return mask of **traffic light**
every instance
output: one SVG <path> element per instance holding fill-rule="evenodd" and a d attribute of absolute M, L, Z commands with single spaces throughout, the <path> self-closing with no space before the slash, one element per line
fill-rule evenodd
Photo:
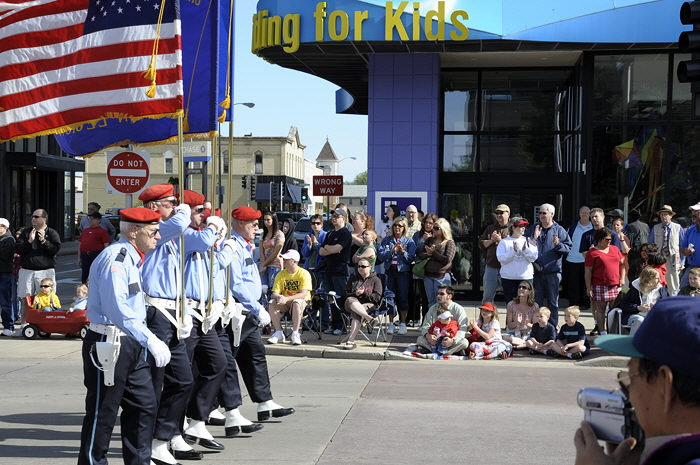
<path fill-rule="evenodd" d="M 255 201 L 256 195 L 256 178 L 255 176 L 251 176 L 250 183 L 250 201 Z"/>
<path fill-rule="evenodd" d="M 695 1 L 683 3 L 680 10 L 680 20 L 683 25 L 693 25 L 693 31 L 683 31 L 679 36 L 678 42 L 680 51 L 684 53 L 692 52 L 691 60 L 680 61 L 677 68 L 677 77 L 679 82 L 691 83 L 691 92 L 693 95 L 693 116 L 696 117 L 700 116 L 700 1 Z"/>
<path fill-rule="evenodd" d="M 279 185 L 277 182 L 273 182 L 271 183 L 270 184 L 270 201 L 271 203 L 279 199 Z"/>
<path fill-rule="evenodd" d="M 245 190 L 247 187 L 247 176 L 242 176 L 242 184 L 241 184 L 243 189 Z"/>
<path fill-rule="evenodd" d="M 308 196 L 308 188 L 306 187 L 302 187 L 301 193 L 301 197 L 302 203 L 307 201 L 309 197 Z"/>

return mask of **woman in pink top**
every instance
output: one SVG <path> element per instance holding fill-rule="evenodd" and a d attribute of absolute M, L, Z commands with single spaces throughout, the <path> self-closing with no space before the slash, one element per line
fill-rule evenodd
<path fill-rule="evenodd" d="M 585 279 L 587 292 L 591 300 L 591 308 L 593 316 L 601 335 L 606 334 L 605 327 L 605 312 L 607 305 L 611 303 L 616 299 L 620 289 L 620 283 L 624 282 L 625 276 L 624 258 L 621 252 L 617 247 L 610 244 L 612 237 L 611 231 L 605 227 L 594 231 L 594 240 L 596 245 L 585 254 Z"/>

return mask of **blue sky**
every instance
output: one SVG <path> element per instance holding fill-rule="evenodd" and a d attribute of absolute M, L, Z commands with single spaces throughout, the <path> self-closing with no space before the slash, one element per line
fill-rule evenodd
<path fill-rule="evenodd" d="M 254 55 L 250 51 L 252 20 L 257 0 L 240 0 L 235 2 L 236 28 L 236 37 L 234 77 L 234 102 L 253 102 L 257 105 L 251 109 L 240 105 L 234 106 L 234 136 L 238 137 L 250 133 L 256 136 L 287 136 L 290 126 L 297 126 L 302 144 L 306 145 L 305 157 L 314 161 L 328 138 L 338 158 L 354 156 L 358 159 L 341 162 L 340 171 L 349 182 L 367 166 L 367 117 L 363 115 L 339 115 L 335 113 L 335 92 L 338 86 L 311 75 L 273 65 Z"/>

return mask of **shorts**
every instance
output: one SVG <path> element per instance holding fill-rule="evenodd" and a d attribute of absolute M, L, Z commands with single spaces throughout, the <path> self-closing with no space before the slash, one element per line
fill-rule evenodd
<path fill-rule="evenodd" d="M 276 303 L 272 304 L 272 300 L 270 305 L 271 309 L 274 304 L 274 308 L 280 313 L 286 313 L 286 312 L 291 310 L 292 308 L 293 303 L 297 301 L 302 302 L 301 306 L 302 310 L 306 307 L 309 302 L 309 301 L 302 299 L 296 299 L 292 301 L 288 301 L 287 303 L 281 305 Z"/>
<path fill-rule="evenodd" d="M 46 278 L 50 278 L 55 282 L 54 290 L 57 294 L 57 284 L 55 281 L 55 270 L 54 268 L 43 270 L 32 270 L 21 268 L 19 270 L 17 281 L 17 295 L 19 299 L 29 296 L 36 296 L 40 291 L 40 285 L 42 280 Z"/>
<path fill-rule="evenodd" d="M 620 291 L 620 287 L 617 285 L 593 285 L 593 294 L 592 301 L 600 301 L 609 302 L 614 301 L 617 297 Z"/>

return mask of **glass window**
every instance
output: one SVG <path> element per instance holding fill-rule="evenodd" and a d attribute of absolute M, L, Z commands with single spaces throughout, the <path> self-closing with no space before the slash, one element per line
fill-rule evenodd
<path fill-rule="evenodd" d="M 443 170 L 451 172 L 475 172 L 475 148 L 473 135 L 445 135 L 443 139 L 444 140 L 443 157 Z"/>
<path fill-rule="evenodd" d="M 522 135 L 504 135 L 480 136 L 479 142 L 480 160 L 480 170 L 488 172 L 523 172 L 554 171 L 561 172 L 560 145 L 560 139 L 558 135 L 524 134 Z"/>
<path fill-rule="evenodd" d="M 453 240 L 459 248 L 453 260 L 453 280 L 457 284 L 452 286 L 458 290 L 464 291 L 473 289 L 471 281 L 472 277 L 473 238 L 474 230 L 473 224 L 474 216 L 474 199 L 472 194 L 455 194 L 447 193 L 442 195 L 441 208 L 441 217 L 445 219 L 450 223 Z"/>
<path fill-rule="evenodd" d="M 593 121 L 654 120 L 664 117 L 667 110 L 667 96 L 668 54 L 650 54 L 646 55 L 628 55 L 596 56 L 594 64 L 594 82 Z"/>
<path fill-rule="evenodd" d="M 672 205 L 680 216 L 689 216 L 688 206 L 696 204 L 700 198 L 700 185 L 697 181 L 698 173 L 700 173 L 700 157 L 696 154 L 700 153 L 700 126 L 688 124 L 674 127 L 671 131 L 667 152 L 669 157 L 670 174 L 667 179 L 663 203 Z"/>
<path fill-rule="evenodd" d="M 452 72 L 443 74 L 444 104 L 444 131 L 467 131 L 474 130 L 476 127 L 478 76 L 478 72 Z"/>
<path fill-rule="evenodd" d="M 255 174 L 263 174 L 263 156 L 262 152 L 256 150 L 255 155 Z"/>
<path fill-rule="evenodd" d="M 516 130 L 520 131 L 543 130 L 555 130 L 555 121 L 557 117 L 557 107 L 562 103 L 559 94 L 566 89 L 566 83 L 571 74 L 571 70 L 523 71 L 505 71 L 485 71 L 482 76 L 483 116 L 481 128 L 485 130 Z"/>
<path fill-rule="evenodd" d="M 692 59 L 690 54 L 674 54 L 672 101 L 672 108 L 671 119 L 678 120 L 684 120 L 691 119 L 692 102 L 691 83 L 679 83 L 676 70 L 680 61 L 688 60 Z"/>
<path fill-rule="evenodd" d="M 171 174 L 174 172 L 173 159 L 174 154 L 170 151 L 169 150 L 164 153 L 164 173 L 167 174 Z"/>

